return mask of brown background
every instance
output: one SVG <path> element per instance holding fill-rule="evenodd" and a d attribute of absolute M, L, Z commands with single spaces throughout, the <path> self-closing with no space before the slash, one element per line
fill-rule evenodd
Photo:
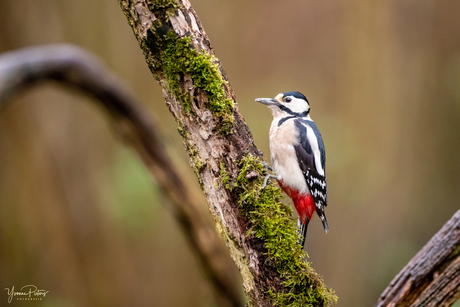
<path fill-rule="evenodd" d="M 253 101 L 258 97 L 271 97 L 280 92 L 295 90 L 303 92 L 311 102 L 311 114 L 321 131 L 326 144 L 329 203 L 327 212 L 331 232 L 325 235 L 317 218 L 311 223 L 306 245 L 313 265 L 339 297 L 338 306 L 372 306 L 391 279 L 460 206 L 460 2 L 456 0 L 392 0 L 296 1 L 191 0 L 229 77 L 237 96 L 239 107 L 253 133 L 258 146 L 268 155 L 268 129 L 272 119 L 269 110 Z M 188 247 L 151 180 L 135 155 L 115 138 L 105 115 L 86 98 L 47 84 L 24 94 L 0 115 L 0 289 L 32 284 L 51 292 L 40 302 L 16 302 L 29 306 L 215 306 L 210 290 Z M 187 160 L 173 120 L 164 104 L 159 87 L 150 75 L 134 37 L 116 1 L 0 0 L 0 51 L 41 44 L 68 42 L 84 47 L 98 55 L 128 84 L 158 121 L 169 152 L 198 197 L 202 196 Z M 5 290 L 0 296 L 0 306 L 7 296 Z"/>

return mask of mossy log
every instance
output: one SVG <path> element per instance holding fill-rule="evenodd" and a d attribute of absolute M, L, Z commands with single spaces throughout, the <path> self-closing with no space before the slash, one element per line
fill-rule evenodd
<path fill-rule="evenodd" d="M 252 136 L 237 107 L 235 97 L 220 62 L 215 56 L 208 38 L 201 25 L 199 19 L 188 0 L 119 0 L 122 9 L 139 43 L 152 74 L 162 87 L 165 100 L 178 125 L 178 129 L 190 158 L 190 163 L 205 194 L 218 231 L 225 241 L 232 257 L 243 277 L 243 285 L 251 306 L 329 306 L 336 298 L 305 260 L 307 254 L 296 244 L 298 237 L 290 208 L 280 202 L 280 189 L 274 185 L 262 190 L 261 185 L 266 171 L 262 164 L 262 156 L 254 143 Z"/>

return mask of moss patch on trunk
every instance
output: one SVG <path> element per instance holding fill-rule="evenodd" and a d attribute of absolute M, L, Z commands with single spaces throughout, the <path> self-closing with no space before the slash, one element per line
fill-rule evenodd
<path fill-rule="evenodd" d="M 327 289 L 321 277 L 314 271 L 306 260 L 307 255 L 298 243 L 299 237 L 290 206 L 281 203 L 281 190 L 278 186 L 268 185 L 262 190 L 263 180 L 267 172 L 261 160 L 248 154 L 240 161 L 239 166 L 240 171 L 236 180 L 232 181 L 229 175 L 225 170 L 225 165 L 221 164 L 221 175 L 222 181 L 226 188 L 237 194 L 241 213 L 246 217 L 250 224 L 249 236 L 255 236 L 263 241 L 267 250 L 267 255 L 270 260 L 270 264 L 276 269 L 282 280 L 283 290 L 276 292 L 272 289 L 267 289 L 266 293 L 269 299 L 277 306 L 328 306 L 332 303 L 337 301 L 337 297 L 332 290 Z M 258 175 L 254 176 L 254 170 Z"/>
<path fill-rule="evenodd" d="M 214 57 L 209 54 L 195 50 L 192 45 L 192 38 L 188 37 L 180 38 L 172 31 L 165 34 L 166 48 L 161 58 L 164 73 L 168 81 L 167 88 L 172 93 L 181 101 L 184 110 L 188 116 L 192 110 L 191 105 L 193 97 L 185 90 L 180 87 L 181 77 L 189 76 L 193 82 L 193 87 L 204 91 L 208 99 L 205 107 L 209 108 L 213 114 L 219 118 L 219 130 L 225 134 L 229 134 L 233 125 L 233 117 L 234 105 L 233 100 L 227 97 L 224 88 L 224 81 Z"/>

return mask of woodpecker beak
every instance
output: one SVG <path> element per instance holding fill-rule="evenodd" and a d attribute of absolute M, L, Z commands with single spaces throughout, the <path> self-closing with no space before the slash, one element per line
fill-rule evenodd
<path fill-rule="evenodd" d="M 279 103 L 276 99 L 272 98 L 258 98 L 254 100 L 265 105 L 269 105 L 267 106 L 274 105 L 278 105 Z"/>

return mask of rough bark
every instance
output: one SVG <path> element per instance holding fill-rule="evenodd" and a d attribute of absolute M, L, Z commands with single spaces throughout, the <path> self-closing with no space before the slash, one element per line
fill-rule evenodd
<path fill-rule="evenodd" d="M 460 211 L 457 211 L 454 215 L 442 228 L 417 254 L 402 270 L 393 280 L 385 291 L 381 295 L 375 307 L 399 307 L 452 306 L 460 297 Z"/>
<path fill-rule="evenodd" d="M 279 188 L 273 186 L 262 191 L 259 184 L 266 170 L 260 167 L 261 156 L 254 143 L 252 136 L 235 103 L 235 97 L 219 60 L 215 57 L 208 38 L 196 14 L 188 0 L 119 0 L 120 5 L 132 28 L 154 77 L 163 88 L 166 102 L 177 123 L 193 168 L 205 194 L 217 228 L 230 250 L 231 255 L 243 276 L 243 285 L 251 305 L 257 306 L 288 305 L 297 306 L 309 304 L 313 306 L 327 306 L 335 297 L 324 285 L 321 279 L 303 259 L 304 255 L 296 243 L 297 236 L 294 224 L 290 219 L 288 208 L 279 203 Z M 270 221 L 278 224 L 271 228 Z"/>
<path fill-rule="evenodd" d="M 225 248 L 206 217 L 202 215 L 198 204 L 190 197 L 186 188 L 172 163 L 168 157 L 164 146 L 157 134 L 153 120 L 123 85 L 102 64 L 97 58 L 79 48 L 69 45 L 53 45 L 44 47 L 27 48 L 0 55 L 0 111 L 12 101 L 12 96 L 23 92 L 33 86 L 46 81 L 53 81 L 77 90 L 94 98 L 96 103 L 100 103 L 110 116 L 113 126 L 126 142 L 132 145 L 156 181 L 160 189 L 170 203 L 168 207 L 179 224 L 205 272 L 210 281 L 218 302 L 222 306 L 242 306 L 242 301 L 234 274 L 233 263 L 227 260 Z"/>

